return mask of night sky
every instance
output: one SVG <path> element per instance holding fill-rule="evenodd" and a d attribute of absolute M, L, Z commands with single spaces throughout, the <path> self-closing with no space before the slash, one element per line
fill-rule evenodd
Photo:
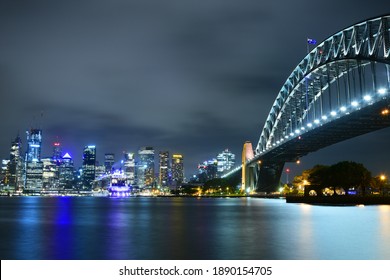
<path fill-rule="evenodd" d="M 194 173 L 197 164 L 228 148 L 239 156 L 244 142 L 249 139 L 255 147 L 272 104 L 284 82 L 306 53 L 306 38 L 313 38 L 320 42 L 337 32 L 355 23 L 390 12 L 389 2 L 384 0 L 326 0 L 322 1 L 302 0 L 291 1 L 231 0 L 45 0 L 0 0 L 0 109 L 1 119 L 0 158 L 8 158 L 11 141 L 20 133 L 25 151 L 26 147 L 25 131 L 33 126 L 43 128 L 43 156 L 51 156 L 51 144 L 58 139 L 62 144 L 64 152 L 70 152 L 78 167 L 81 163 L 83 146 L 96 144 L 98 160 L 102 163 L 105 153 L 114 152 L 118 161 L 122 156 L 122 151 L 137 152 L 140 146 L 153 146 L 157 152 L 163 150 L 184 154 L 186 175 Z M 292 174 L 311 167 L 317 163 L 332 164 L 342 160 L 353 160 L 364 164 L 374 174 L 385 172 L 390 175 L 390 128 L 335 145 L 302 158 L 300 166 L 290 165 Z"/>

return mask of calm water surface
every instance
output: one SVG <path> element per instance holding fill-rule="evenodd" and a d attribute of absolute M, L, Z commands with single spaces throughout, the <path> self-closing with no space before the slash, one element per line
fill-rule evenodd
<path fill-rule="evenodd" d="M 90 197 L 1 197 L 0 202 L 0 259 L 7 259 L 196 259 L 296 259 L 300 260 L 313 259 L 390 259 L 390 206 L 340 207 L 313 206 L 302 204 L 286 204 L 284 200 L 245 198 L 135 198 L 117 199 Z"/>

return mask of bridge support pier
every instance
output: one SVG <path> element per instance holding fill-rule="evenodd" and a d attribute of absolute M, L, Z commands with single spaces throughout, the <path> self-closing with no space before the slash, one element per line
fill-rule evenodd
<path fill-rule="evenodd" d="M 278 191 L 277 190 L 277 189 L 279 185 L 281 176 L 285 162 L 262 162 L 259 169 L 257 176 L 258 179 L 256 183 L 256 191 L 259 192 L 268 192 L 266 193 Z"/>

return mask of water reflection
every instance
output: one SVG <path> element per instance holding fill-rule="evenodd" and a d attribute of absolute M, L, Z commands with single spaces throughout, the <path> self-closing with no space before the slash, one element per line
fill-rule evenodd
<path fill-rule="evenodd" d="M 286 204 L 284 200 L 272 200 L 248 198 L 223 199 L 201 198 L 130 198 L 124 199 L 61 197 L 21 197 L 17 198 L 0 198 L 0 223 L 1 229 L 0 258 L 5 259 L 304 259 L 390 259 L 390 206 L 342 207 L 328 207 L 299 204 Z"/>

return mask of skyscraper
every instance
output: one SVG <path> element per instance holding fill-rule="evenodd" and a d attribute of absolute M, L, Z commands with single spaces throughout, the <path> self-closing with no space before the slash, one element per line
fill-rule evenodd
<path fill-rule="evenodd" d="M 233 168 L 235 164 L 235 155 L 228 150 L 230 149 L 226 149 L 219 154 L 218 153 L 217 160 L 217 170 L 220 175 L 225 172 L 226 172 Z"/>
<path fill-rule="evenodd" d="M 27 137 L 27 150 L 25 160 L 25 183 L 24 187 L 26 192 L 35 191 L 40 191 L 43 186 L 42 175 L 43 177 L 43 164 L 41 160 L 42 131 L 39 129 L 31 129 L 30 131 L 26 131 Z"/>
<path fill-rule="evenodd" d="M 169 152 L 167 151 L 160 151 L 159 154 L 159 185 L 162 187 L 168 187 L 169 183 Z"/>
<path fill-rule="evenodd" d="M 85 189 L 92 189 L 92 183 L 95 179 L 95 175 L 96 155 L 96 148 L 94 145 L 86 146 L 84 146 L 83 157 L 82 177 L 83 187 Z"/>
<path fill-rule="evenodd" d="M 139 187 L 149 187 L 153 186 L 154 182 L 154 151 L 153 147 L 142 147 L 138 152 L 139 159 L 138 170 L 137 169 L 138 177 L 138 183 Z"/>
<path fill-rule="evenodd" d="M 183 159 L 184 161 L 183 155 L 179 154 L 173 154 L 172 157 L 172 166 L 171 164 L 172 172 L 172 184 L 177 187 L 178 186 L 179 186 L 183 183 L 184 179 L 184 166 Z"/>
<path fill-rule="evenodd" d="M 61 161 L 62 159 L 62 153 L 61 144 L 59 142 L 55 142 L 54 144 L 53 142 L 53 160 L 57 162 L 57 161 Z"/>
<path fill-rule="evenodd" d="M 115 155 L 112 153 L 106 153 L 105 156 L 105 160 L 104 164 L 105 168 L 105 172 L 106 174 L 110 174 L 112 170 L 113 166 L 115 162 Z"/>
<path fill-rule="evenodd" d="M 74 188 L 75 181 L 74 174 L 74 164 L 72 158 L 69 154 L 70 153 L 65 153 L 65 154 L 62 158 L 60 167 L 59 168 L 59 184 L 61 189 L 70 189 Z"/>
<path fill-rule="evenodd" d="M 21 154 L 21 139 L 18 135 L 15 140 L 12 142 L 10 152 L 9 173 L 9 179 L 8 184 L 16 190 L 21 190 L 23 186 L 22 176 L 23 170 L 23 160 Z"/>
<path fill-rule="evenodd" d="M 124 155 L 124 174 L 126 177 L 127 183 L 131 185 L 132 187 L 135 183 L 135 177 L 136 173 L 135 168 L 135 162 L 134 153 L 125 152 Z"/>
<path fill-rule="evenodd" d="M 53 159 L 54 158 L 43 158 L 42 160 L 43 166 L 43 170 L 42 177 L 43 187 L 46 189 L 57 189 L 58 187 L 58 167 L 56 163 Z"/>

